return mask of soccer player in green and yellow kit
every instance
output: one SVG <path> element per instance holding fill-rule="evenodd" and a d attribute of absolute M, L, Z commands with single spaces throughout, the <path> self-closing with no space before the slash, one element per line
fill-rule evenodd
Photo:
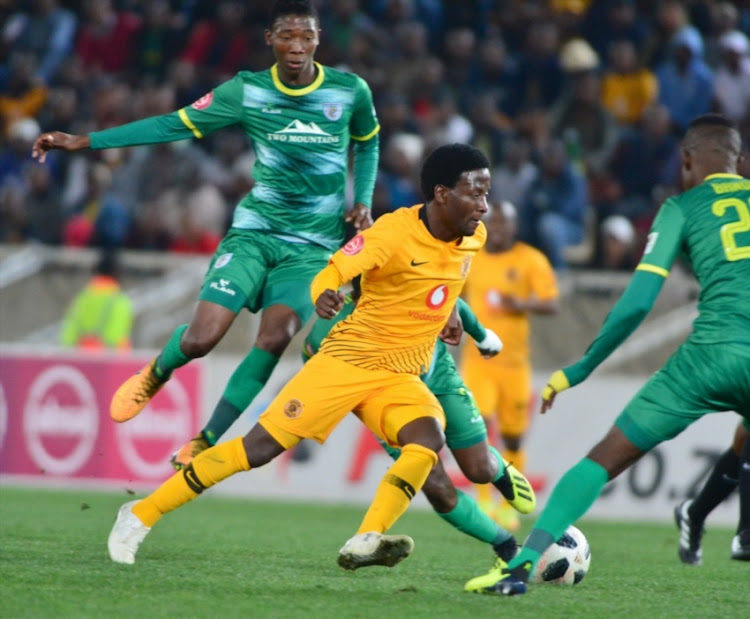
<path fill-rule="evenodd" d="M 699 313 L 690 336 L 628 404 L 606 436 L 584 458 L 562 476 L 518 556 L 506 566 L 468 581 L 465 589 L 506 595 L 525 594 L 528 578 L 542 553 L 588 510 L 607 483 L 664 440 L 672 439 L 694 422 L 710 412 L 737 411 L 750 428 L 750 196 L 750 181 L 736 174 L 741 152 L 741 135 L 728 119 L 711 113 L 697 118 L 689 126 L 680 149 L 684 192 L 665 201 L 654 221 L 644 253 L 629 285 L 608 316 L 600 332 L 579 361 L 554 373 L 543 390 L 542 414 L 551 407 L 558 393 L 583 381 L 635 329 L 652 306 L 678 254 L 682 252 L 690 264 L 701 287 Z"/>
<path fill-rule="evenodd" d="M 428 372 L 420 377 L 438 400 L 446 416 L 446 444 L 453 454 L 462 471 L 470 481 L 481 483 L 493 483 L 517 510 L 529 514 L 535 507 L 535 495 L 529 483 L 515 467 L 504 461 L 497 450 L 489 445 L 486 426 L 471 393 L 466 387 L 456 368 L 454 360 L 444 342 L 438 338 Z M 473 497 L 456 489 L 439 459 L 426 480 L 422 490 L 436 513 L 444 520 L 460 531 L 491 545 L 498 558 L 506 562 L 517 553 L 517 542 L 512 534 L 500 526 L 481 510 Z M 317 318 L 302 347 L 303 360 L 307 361 L 318 351 L 322 342 L 334 326 L 352 313 L 360 296 L 358 280 L 354 279 L 352 292 L 345 297 L 345 302 L 338 314 L 330 320 Z M 480 353 L 486 358 L 494 357 L 502 348 L 502 343 L 496 334 L 482 325 L 466 302 L 458 298 L 457 307 L 464 331 L 473 338 Z M 399 449 L 380 441 L 387 453 L 395 460 L 401 453 Z"/>
<path fill-rule="evenodd" d="M 255 346 L 232 375 L 222 397 L 204 430 L 180 451 L 191 457 L 215 443 L 260 392 L 289 342 L 314 311 L 308 291 L 312 280 L 344 240 L 345 192 L 350 139 L 354 145 L 355 205 L 346 218 L 359 230 L 371 225 L 370 208 L 378 161 L 378 124 L 369 87 L 360 77 L 324 66 L 312 60 L 319 41 L 319 19 L 309 0 L 278 0 L 271 10 L 265 42 L 272 48 L 276 63 L 264 72 L 241 72 L 189 106 L 172 113 L 81 136 L 54 132 L 41 134 L 34 145 L 33 155 L 43 161 L 47 150 L 97 149 L 169 142 L 203 136 L 225 127 L 238 125 L 253 142 L 257 160 L 253 169 L 254 187 L 236 206 L 232 227 L 215 253 L 201 289 L 197 308 L 189 324 L 178 326 L 159 356 L 121 386 L 112 399 L 111 416 L 121 423 L 138 414 L 178 367 L 207 354 L 220 341 L 243 306 L 253 313 L 263 311 Z"/>

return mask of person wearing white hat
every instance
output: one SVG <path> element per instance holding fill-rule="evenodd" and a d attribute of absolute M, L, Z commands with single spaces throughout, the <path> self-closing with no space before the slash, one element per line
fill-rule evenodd
<path fill-rule="evenodd" d="M 724 33 L 719 39 L 719 44 L 721 63 L 716 73 L 715 86 L 715 96 L 717 104 L 722 113 L 739 123 L 746 119 L 750 113 L 750 41 L 746 35 L 740 31 L 734 30 Z"/>

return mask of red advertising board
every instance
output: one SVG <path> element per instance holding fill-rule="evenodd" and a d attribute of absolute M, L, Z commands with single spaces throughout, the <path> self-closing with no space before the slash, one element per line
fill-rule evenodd
<path fill-rule="evenodd" d="M 112 421 L 109 415 L 110 399 L 119 385 L 143 366 L 149 359 L 92 354 L 48 355 L 3 353 L 0 357 L 0 474 L 65 479 L 79 479 L 139 483 L 164 479 L 173 472 L 169 463 L 169 456 L 198 431 L 200 422 L 202 366 L 194 362 L 176 371 L 171 379 L 140 415 L 122 425 Z"/>

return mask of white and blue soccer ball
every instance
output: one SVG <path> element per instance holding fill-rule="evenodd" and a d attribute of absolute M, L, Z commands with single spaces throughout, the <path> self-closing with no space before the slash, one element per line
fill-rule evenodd
<path fill-rule="evenodd" d="M 531 575 L 530 582 L 535 583 L 551 583 L 569 585 L 576 585 L 582 581 L 589 569 L 591 558 L 590 548 L 587 540 L 583 533 L 574 526 L 570 526 L 563 535 L 542 554 L 535 570 Z"/>

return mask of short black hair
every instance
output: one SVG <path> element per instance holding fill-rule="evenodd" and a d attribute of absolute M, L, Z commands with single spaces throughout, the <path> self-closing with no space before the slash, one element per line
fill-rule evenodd
<path fill-rule="evenodd" d="M 117 278 L 120 273 L 120 264 L 118 252 L 113 249 L 104 249 L 101 253 L 94 269 L 95 274 Z"/>
<path fill-rule="evenodd" d="M 319 16 L 317 10 L 309 0 L 276 0 L 272 6 L 269 14 L 268 29 L 273 30 L 274 25 L 279 18 L 291 15 L 297 15 L 311 17 L 319 24 Z"/>
<path fill-rule="evenodd" d="M 740 134 L 737 126 L 731 119 L 721 114 L 709 113 L 697 117 L 688 124 L 683 143 L 683 147 L 688 150 L 701 148 L 732 156 L 739 156 L 742 147 Z"/>
<path fill-rule="evenodd" d="M 455 143 L 438 147 L 428 156 L 422 167 L 420 183 L 424 201 L 431 201 L 434 197 L 434 189 L 437 184 L 452 188 L 456 185 L 461 175 L 467 171 L 489 168 L 490 164 L 484 153 L 478 149 L 466 144 Z"/>

